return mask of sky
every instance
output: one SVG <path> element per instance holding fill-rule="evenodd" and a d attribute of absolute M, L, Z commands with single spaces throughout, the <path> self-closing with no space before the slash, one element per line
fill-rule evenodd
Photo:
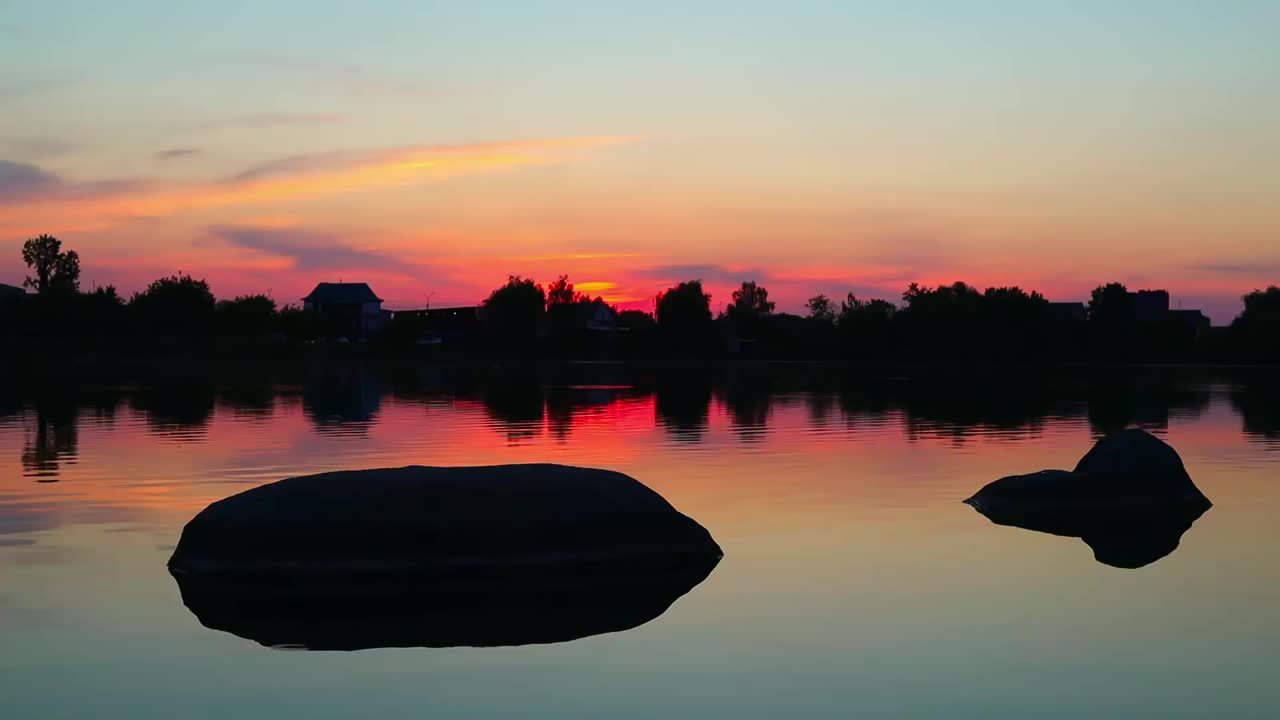
<path fill-rule="evenodd" d="M 90 2 L 0 0 L 0 283 L 22 284 L 21 242 L 40 233 L 53 234 L 82 256 L 82 286 L 114 284 L 125 296 L 177 271 L 206 278 L 219 298 L 264 291 L 281 303 L 296 302 L 319 281 L 367 281 L 391 308 L 475 304 L 513 273 L 547 282 L 564 273 L 581 289 L 628 307 L 650 309 L 654 294 L 680 280 L 702 278 L 720 308 L 739 281 L 758 280 L 785 311 L 800 312 L 811 294 L 898 299 L 908 282 L 1022 286 L 1057 300 L 1081 300 L 1104 281 L 1168 289 L 1176 306 L 1205 309 L 1216 323 L 1230 322 L 1244 293 L 1280 280 L 1280 3 L 1265 1 L 990 2 L 517 2 Z"/>

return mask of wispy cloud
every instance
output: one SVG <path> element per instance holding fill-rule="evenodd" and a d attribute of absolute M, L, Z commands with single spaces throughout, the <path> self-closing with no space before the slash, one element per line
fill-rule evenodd
<path fill-rule="evenodd" d="M 30 198 L 45 196 L 59 191 L 63 185 L 60 178 L 33 165 L 0 160 L 0 203 L 22 201 Z"/>
<path fill-rule="evenodd" d="M 1191 266 L 1189 269 L 1196 272 L 1230 275 L 1253 276 L 1271 276 L 1280 275 L 1280 263 L 1274 262 L 1248 262 L 1246 263 L 1208 263 Z"/>
<path fill-rule="evenodd" d="M 12 214 L 22 212 L 23 208 L 33 208 L 122 196 L 144 192 L 150 186 L 146 181 L 121 179 L 79 183 L 67 181 L 57 175 L 33 165 L 0 160 L 0 220 L 6 219 L 6 205 Z"/>
<path fill-rule="evenodd" d="M 253 226 L 219 225 L 207 229 L 213 237 L 236 246 L 288 259 L 296 270 L 335 270 L 354 269 L 375 270 L 401 274 L 417 275 L 416 268 L 402 258 L 395 257 L 376 251 L 356 247 L 340 235 L 303 228 L 281 228 Z"/>
<path fill-rule="evenodd" d="M 89 218 L 99 221 L 120 217 L 156 217 L 205 208 L 243 205 L 426 182 L 436 182 L 461 175 L 573 162 L 591 150 L 633 141 L 627 137 L 605 136 L 559 138 L 466 145 L 420 146 L 372 150 L 347 150 L 286 157 L 268 161 L 216 181 L 184 182 L 130 179 L 81 183 L 69 182 L 30 164 L 6 163 L 0 170 L 4 185 L 15 192 L 0 194 L 0 223 L 19 224 L 25 220 L 46 223 L 51 216 L 68 223 Z"/>
<path fill-rule="evenodd" d="M 0 141 L 0 147 L 5 153 L 27 158 L 39 157 L 43 158 L 64 155 L 82 147 L 79 143 L 59 139 L 40 137 L 28 137 L 24 138 L 12 138 L 7 141 Z"/>
<path fill-rule="evenodd" d="M 174 148 L 162 150 L 155 153 L 155 158 L 159 160 L 173 160 L 197 155 L 201 152 L 198 148 L 185 147 L 181 148 Z"/>
<path fill-rule="evenodd" d="M 640 268 L 635 271 L 636 275 L 656 280 L 674 282 L 696 279 L 718 284 L 731 284 L 751 280 L 762 282 L 769 280 L 772 276 L 767 270 L 756 268 L 732 268 L 718 264 L 673 264 Z"/>

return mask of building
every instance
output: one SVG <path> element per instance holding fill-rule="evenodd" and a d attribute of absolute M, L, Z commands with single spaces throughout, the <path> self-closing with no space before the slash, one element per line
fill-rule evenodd
<path fill-rule="evenodd" d="M 1050 302 L 1048 304 L 1050 313 L 1059 318 L 1076 322 L 1083 322 L 1087 320 L 1088 316 L 1087 307 L 1085 303 L 1081 302 Z"/>
<path fill-rule="evenodd" d="M 1210 332 L 1211 321 L 1201 310 L 1173 310 L 1169 312 L 1169 316 L 1191 332 L 1192 336 L 1197 342 L 1205 338 Z"/>
<path fill-rule="evenodd" d="M 332 283 L 322 282 L 317 285 L 310 294 L 303 299 L 303 310 L 315 312 L 325 317 L 326 326 L 331 334 L 359 338 L 366 338 L 380 331 L 390 319 L 391 313 L 381 309 L 382 301 L 366 283 Z"/>
<path fill-rule="evenodd" d="M 1166 319 L 1170 311 L 1170 302 L 1168 290 L 1140 290 L 1129 294 L 1133 306 L 1135 318 L 1140 322 L 1156 322 Z"/>
<path fill-rule="evenodd" d="M 617 314 L 611 306 L 598 299 L 586 305 L 585 309 L 581 310 L 583 323 L 586 330 L 591 333 L 613 334 L 619 331 L 617 320 Z"/>
<path fill-rule="evenodd" d="M 420 341 L 431 344 L 454 344 L 474 339 L 480 332 L 479 308 L 475 306 L 435 308 L 396 311 L 392 314 L 398 319 L 413 319 L 419 322 Z"/>

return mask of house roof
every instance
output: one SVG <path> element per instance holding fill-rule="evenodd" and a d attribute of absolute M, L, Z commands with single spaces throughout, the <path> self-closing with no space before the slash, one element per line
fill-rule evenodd
<path fill-rule="evenodd" d="M 369 302 L 382 302 L 382 299 L 376 296 L 367 283 L 336 283 L 320 282 L 304 300 L 323 303 L 346 304 Z"/>

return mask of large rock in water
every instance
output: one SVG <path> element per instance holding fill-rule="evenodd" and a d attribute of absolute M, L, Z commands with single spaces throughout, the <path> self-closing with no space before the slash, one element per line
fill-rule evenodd
<path fill-rule="evenodd" d="M 209 505 L 187 524 L 168 565 L 175 574 L 311 574 L 409 572 L 450 577 L 533 571 L 547 566 L 665 568 L 721 556 L 723 552 L 704 528 L 673 508 L 663 497 L 627 475 L 604 470 L 542 464 L 481 467 L 422 467 L 333 472 L 287 479 L 248 490 Z"/>
<path fill-rule="evenodd" d="M 420 467 L 327 473 L 278 481 L 213 503 L 189 522 L 169 563 L 186 605 L 204 625 L 268 645 L 337 650 L 388 647 L 490 646 L 558 642 L 635 627 L 662 614 L 672 603 L 707 577 L 723 553 L 707 531 L 636 480 L 615 472 L 551 465 L 513 465 L 463 468 Z"/>
<path fill-rule="evenodd" d="M 1121 568 L 1138 568 L 1174 552 L 1187 529 L 1212 505 L 1191 480 L 1175 450 L 1143 430 L 1129 429 L 1104 437 L 1080 460 L 1073 471 L 1051 470 L 1005 477 L 990 483 L 965 501 L 996 524 L 1081 539 L 1093 549 L 1097 562 Z"/>

